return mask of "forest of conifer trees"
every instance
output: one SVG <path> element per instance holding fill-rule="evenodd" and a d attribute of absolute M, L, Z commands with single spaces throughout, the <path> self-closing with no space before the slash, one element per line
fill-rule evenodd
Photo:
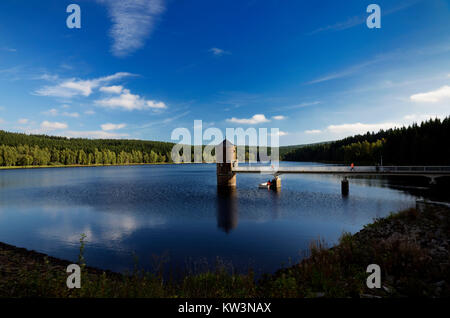
<path fill-rule="evenodd" d="M 349 137 L 338 141 L 302 146 L 281 147 L 280 152 L 281 156 L 280 160 L 295 161 L 327 162 L 365 164 L 373 165 L 378 164 L 391 165 L 450 165 L 450 116 L 442 120 L 434 119 L 410 126 Z M 20 133 L 13 133 L 0 130 L 0 166 L 36 166 L 59 165 L 85 165 L 159 163 L 172 163 L 171 154 L 173 143 L 152 141 L 113 139 L 94 139 L 70 138 L 40 135 L 28 135 Z M 248 147 L 246 147 L 246 159 L 248 159 Z"/>
<path fill-rule="evenodd" d="M 172 162 L 170 154 L 173 145 L 172 143 L 134 140 L 102 140 L 98 139 L 94 140 L 78 138 L 71 139 L 63 137 L 57 137 L 41 135 L 30 135 L 0 131 L 0 166 L 35 166 L 58 165 L 90 165 L 113 164 L 154 163 Z"/>
<path fill-rule="evenodd" d="M 382 130 L 376 133 L 368 133 L 364 135 L 359 135 L 332 142 L 300 147 L 284 155 L 282 160 L 293 161 L 313 161 L 343 163 L 368 164 L 370 165 L 381 164 L 381 160 L 384 165 L 450 165 L 450 116 L 443 120 L 437 119 L 431 119 L 420 124 L 414 124 L 408 127 L 397 128 L 386 130 Z"/>

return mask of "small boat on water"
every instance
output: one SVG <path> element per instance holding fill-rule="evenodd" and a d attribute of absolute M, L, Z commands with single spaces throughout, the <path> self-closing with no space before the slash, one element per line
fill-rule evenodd
<path fill-rule="evenodd" d="M 260 184 L 259 185 L 259 189 L 268 189 L 270 186 L 271 185 L 267 182 L 265 182 Z"/>
<path fill-rule="evenodd" d="M 272 180 L 270 180 L 266 182 L 262 183 L 259 184 L 259 189 L 276 189 L 278 184 L 277 181 L 280 182 L 279 177 L 276 177 Z"/>

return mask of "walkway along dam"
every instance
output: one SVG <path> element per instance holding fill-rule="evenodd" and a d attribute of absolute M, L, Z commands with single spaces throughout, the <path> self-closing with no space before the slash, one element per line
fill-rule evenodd
<path fill-rule="evenodd" d="M 321 174 L 338 175 L 342 176 L 341 187 L 341 191 L 343 195 L 348 195 L 349 191 L 349 184 L 348 177 L 359 176 L 419 176 L 429 178 L 431 184 L 435 184 L 438 177 L 450 176 L 450 166 L 357 166 L 353 168 L 345 166 L 324 166 L 302 167 L 285 167 L 259 166 L 239 167 L 238 163 L 236 146 L 227 140 L 216 146 L 216 154 L 222 152 L 223 162 L 216 162 L 217 186 L 231 188 L 236 187 L 236 178 L 238 173 L 257 173 L 273 176 L 272 188 L 277 189 L 281 188 L 281 179 L 279 176 L 285 174 Z"/>

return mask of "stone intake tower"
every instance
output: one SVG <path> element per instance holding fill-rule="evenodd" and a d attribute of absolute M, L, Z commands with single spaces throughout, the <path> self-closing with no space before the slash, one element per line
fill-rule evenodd
<path fill-rule="evenodd" d="M 236 174 L 232 169 L 238 166 L 237 153 L 236 146 L 226 139 L 223 142 L 216 146 L 215 150 L 217 167 L 216 171 L 217 175 L 217 183 L 218 187 L 232 188 L 236 187 Z"/>

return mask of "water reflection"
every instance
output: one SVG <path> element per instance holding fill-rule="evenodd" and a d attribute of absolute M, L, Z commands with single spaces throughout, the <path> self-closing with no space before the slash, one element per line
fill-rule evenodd
<path fill-rule="evenodd" d="M 215 165 L 156 165 L 150 166 L 15 170 L 0 171 L 0 241 L 74 261 L 78 259 L 80 233 L 87 233 L 86 257 L 89 265 L 119 271 L 134 268 L 133 254 L 137 255 L 143 268 L 152 269 L 150 255 L 170 254 L 170 266 L 182 265 L 187 258 L 206 258 L 213 263 L 217 256 L 230 261 L 238 268 L 247 269 L 249 259 L 260 265 L 262 271 L 271 271 L 298 254 L 299 249 L 307 249 L 310 240 L 322 237 L 332 245 L 344 231 L 355 232 L 374 218 L 415 205 L 416 197 L 405 190 L 393 190 L 390 181 L 382 179 L 350 179 L 350 196 L 344 199 L 340 195 L 340 177 L 305 175 L 285 175 L 280 191 L 258 189 L 258 185 L 268 177 L 257 174 L 240 175 L 237 189 L 217 190 Z M 411 185 L 407 179 L 403 185 Z"/>
<path fill-rule="evenodd" d="M 277 219 L 281 217 L 281 206 L 280 208 L 281 202 L 281 188 L 276 188 L 272 190 L 268 190 L 270 191 L 271 198 L 270 202 L 272 203 L 271 207 L 273 218 L 273 219 Z"/>
<path fill-rule="evenodd" d="M 236 228 L 238 224 L 238 213 L 236 193 L 236 188 L 229 188 L 217 187 L 217 226 L 221 229 L 227 233 Z"/>

